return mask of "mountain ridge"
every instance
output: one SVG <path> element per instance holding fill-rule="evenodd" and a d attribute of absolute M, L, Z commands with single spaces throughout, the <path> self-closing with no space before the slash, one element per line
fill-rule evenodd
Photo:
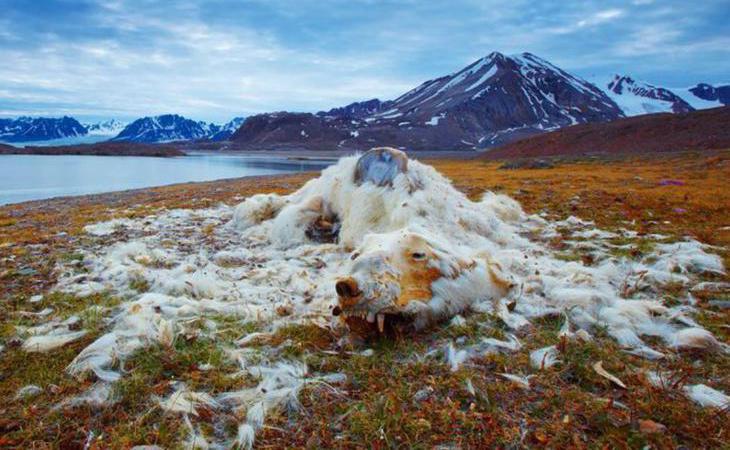
<path fill-rule="evenodd" d="M 493 51 L 488 55 L 451 74 L 428 80 L 393 100 L 383 102 L 377 99 L 360 102 L 308 116 L 297 113 L 280 112 L 257 115 L 255 120 L 247 121 L 231 139 L 239 146 L 245 148 L 262 148 L 266 146 L 301 146 L 305 148 L 326 145 L 329 149 L 342 148 L 364 149 L 379 145 L 391 145 L 413 149 L 470 150 L 572 124 L 611 120 L 624 116 L 619 107 L 599 88 L 530 53 L 509 56 Z M 302 127 L 297 134 L 294 123 Z M 288 121 L 285 114 L 292 114 Z"/>
<path fill-rule="evenodd" d="M 4 119 L 0 118 L 0 141 L 5 142 L 28 142 L 55 139 L 71 136 L 82 136 L 88 133 L 86 128 L 73 117 L 65 116 L 58 118 L 39 117 L 35 118 L 26 116 L 22 116 L 14 119 Z"/>

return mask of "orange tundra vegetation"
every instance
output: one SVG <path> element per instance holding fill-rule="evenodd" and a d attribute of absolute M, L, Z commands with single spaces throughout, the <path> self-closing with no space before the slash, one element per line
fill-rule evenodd
<path fill-rule="evenodd" d="M 304 409 L 290 415 L 272 415 L 256 440 L 258 448 L 431 448 L 439 444 L 467 448 L 539 446 L 566 448 L 672 448 L 682 445 L 694 448 L 730 447 L 730 430 L 727 412 L 698 407 L 681 395 L 681 385 L 711 380 L 713 387 L 730 393 L 730 363 L 726 355 L 673 351 L 653 342 L 661 350 L 677 357 L 661 363 L 670 389 L 658 389 L 648 382 L 642 371 L 657 370 L 660 364 L 627 354 L 600 331 L 593 342 L 559 340 L 560 318 L 543 318 L 517 335 L 529 350 L 556 343 L 562 363 L 554 370 L 535 373 L 529 391 L 500 377 L 499 373 L 530 374 L 529 354 L 488 354 L 454 372 L 437 359 L 418 359 L 437 341 L 446 338 L 470 342 L 483 337 L 504 338 L 506 328 L 493 317 L 473 314 L 459 327 L 441 327 L 394 340 L 375 341 L 375 358 L 335 351 L 336 338 L 322 328 L 294 324 L 253 345 L 280 345 L 290 357 L 305 361 L 312 371 L 346 373 L 343 393 L 307 387 L 300 398 Z M 69 395 L 86 390 L 94 381 L 80 383 L 64 373 L 65 364 L 105 329 L 99 318 L 84 317 L 88 336 L 50 355 L 24 354 L 12 340 L 14 326 L 34 321 L 15 313 L 50 306 L 70 313 L 94 304 L 114 304 L 115 299 L 101 294 L 81 299 L 59 294 L 48 296 L 38 305 L 29 303 L 30 296 L 46 292 L 53 284 L 55 261 L 79 258 L 72 250 L 85 239 L 81 229 L 86 224 L 116 217 L 140 217 L 165 208 L 202 208 L 222 202 L 233 204 L 256 192 L 292 192 L 315 174 L 304 174 L 188 184 L 134 191 L 35 202 L 0 207 L 0 345 L 5 346 L 0 363 L 0 448 L 128 448 L 140 444 L 156 444 L 169 449 L 186 436 L 182 419 L 155 409 L 154 395 L 163 392 L 170 377 L 218 393 L 251 380 L 229 379 L 218 369 L 203 371 L 197 365 L 200 360 L 216 361 L 216 366 L 226 367 L 221 351 L 209 342 L 180 340 L 171 348 L 153 348 L 132 357 L 124 368 L 131 374 L 120 382 L 114 393 L 118 401 L 99 410 L 84 405 L 64 414 L 53 407 Z M 688 235 L 714 246 L 728 267 L 730 254 L 730 151 L 609 159 L 554 160 L 552 168 L 500 170 L 500 162 L 477 160 L 442 160 L 428 161 L 474 199 L 490 189 L 516 198 L 527 212 L 545 212 L 558 220 L 574 215 L 608 230 L 626 227 L 640 233 L 623 257 L 639 257 L 644 251 L 641 234 L 658 233 L 678 238 Z M 723 342 L 730 340 L 728 310 L 708 304 L 710 300 L 728 300 L 728 293 L 698 292 L 696 296 L 702 309 L 695 319 Z M 25 400 L 14 397 L 19 388 L 32 382 L 44 386 L 41 394 Z M 620 388 L 591 368 L 600 360 L 604 369 L 620 379 L 628 388 Z M 247 326 L 231 322 L 223 328 L 233 342 Z M 668 303 L 676 302 L 681 288 L 669 286 L 661 298 Z M 233 434 L 240 417 L 230 417 L 223 423 Z M 562 249 L 560 237 L 551 244 Z M 714 281 L 729 281 L 725 274 Z"/>

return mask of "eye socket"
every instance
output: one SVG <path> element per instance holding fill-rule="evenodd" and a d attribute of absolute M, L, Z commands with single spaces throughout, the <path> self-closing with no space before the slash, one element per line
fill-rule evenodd
<path fill-rule="evenodd" d="M 423 260 L 426 258 L 426 254 L 422 252 L 413 252 L 411 255 L 412 259 L 417 260 Z"/>
<path fill-rule="evenodd" d="M 354 260 L 360 256 L 360 253 L 359 252 L 355 252 L 351 255 L 350 259 L 353 260 Z"/>

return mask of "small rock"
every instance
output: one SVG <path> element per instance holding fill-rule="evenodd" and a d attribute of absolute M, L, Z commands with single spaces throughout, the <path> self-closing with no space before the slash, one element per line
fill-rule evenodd
<path fill-rule="evenodd" d="M 666 430 L 666 426 L 660 423 L 655 422 L 651 420 L 639 420 L 639 429 L 641 433 L 646 434 L 663 434 Z"/>
<path fill-rule="evenodd" d="M 43 297 L 42 295 L 35 295 L 31 297 L 30 297 L 29 301 L 32 303 L 36 303 L 42 301 Z"/>

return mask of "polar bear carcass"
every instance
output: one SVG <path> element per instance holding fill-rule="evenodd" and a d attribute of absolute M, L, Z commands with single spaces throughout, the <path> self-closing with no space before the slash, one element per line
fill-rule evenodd
<path fill-rule="evenodd" d="M 697 346 L 719 347 L 713 336 L 684 315 L 681 309 L 665 307 L 657 298 L 658 286 L 670 282 L 691 283 L 690 272 L 725 272 L 720 257 L 703 252 L 703 245 L 695 241 L 658 245 L 660 251 L 640 261 L 611 257 L 606 243 L 594 242 L 598 252 L 596 262 L 590 266 L 561 259 L 544 243 L 556 235 L 558 227 L 593 226 L 576 218 L 552 223 L 538 216 L 525 214 L 517 202 L 506 196 L 486 192 L 478 202 L 472 201 L 430 166 L 408 159 L 404 153 L 391 148 L 376 148 L 360 156 L 345 157 L 291 195 L 264 194 L 251 197 L 235 208 L 233 224 L 248 231 L 257 230 L 268 245 L 289 249 L 310 245 L 315 253 L 333 245 L 336 252 L 348 252 L 337 278 L 331 280 L 337 298 L 332 311 L 357 335 L 367 335 L 405 326 L 419 328 L 469 309 L 493 313 L 512 329 L 527 325 L 530 318 L 559 314 L 565 315 L 567 327 L 574 326 L 587 332 L 594 327 L 602 327 L 623 346 L 647 357 L 662 356 L 644 344 L 640 335 L 657 336 L 673 347 Z M 624 285 L 637 287 L 628 299 Z"/>
<path fill-rule="evenodd" d="M 345 158 L 291 195 L 262 194 L 251 197 L 241 204 L 234 213 L 234 222 L 245 228 L 269 220 L 270 241 L 283 248 L 317 242 L 332 242 L 351 252 L 349 266 L 344 268 L 334 287 L 339 301 L 332 313 L 340 316 L 357 334 L 368 334 L 396 323 L 411 325 L 419 328 L 438 320 L 452 316 L 467 308 L 476 300 L 494 300 L 504 297 L 514 284 L 490 256 L 490 249 L 502 242 L 520 241 L 507 222 L 523 217 L 518 203 L 505 196 L 488 194 L 481 203 L 472 202 L 432 168 L 408 159 L 404 152 L 390 148 L 376 148 L 362 155 Z"/>

